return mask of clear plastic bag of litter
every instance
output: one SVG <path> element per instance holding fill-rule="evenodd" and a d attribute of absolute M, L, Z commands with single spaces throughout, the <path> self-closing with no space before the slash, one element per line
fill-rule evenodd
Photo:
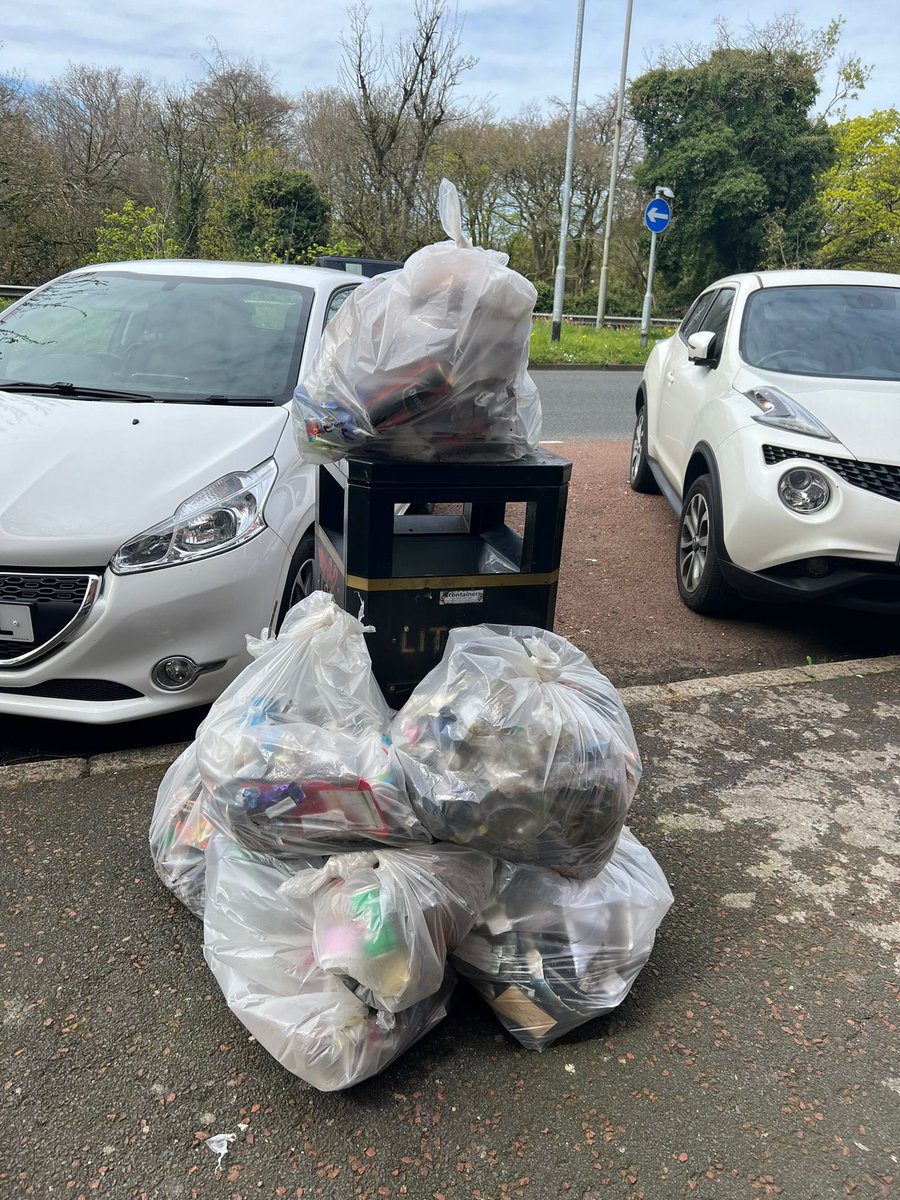
<path fill-rule="evenodd" d="M 248 852 L 216 833 L 208 847 L 207 896 L 204 925 L 204 954 L 232 1012 L 281 1065 L 321 1091 L 345 1089 L 379 1072 L 445 1017 L 456 977 L 448 966 L 435 994 L 395 1015 L 376 1011 L 359 998 L 340 977 L 320 969 L 313 955 L 313 905 L 310 897 L 293 898 L 279 892 L 298 865 Z"/>
<path fill-rule="evenodd" d="M 302 374 L 293 405 L 295 436 L 304 457 L 335 459 L 360 449 L 412 460 L 515 459 L 535 449 L 541 437 L 541 411 L 537 389 L 526 372 L 536 291 L 530 282 L 507 266 L 508 255 L 475 247 L 463 234 L 459 196 L 454 185 L 443 179 L 440 191 L 440 219 L 450 241 L 428 246 L 411 255 L 402 269 L 369 279 L 354 291 L 324 331 L 316 353 Z"/>
<path fill-rule="evenodd" d="M 155 870 L 166 887 L 196 916 L 202 919 L 204 902 L 205 850 L 213 830 L 203 813 L 204 788 L 197 765 L 195 744 L 193 742 L 171 765 L 160 783 L 149 830 L 149 844 Z"/>
<path fill-rule="evenodd" d="M 357 996 L 375 1008 L 392 1013 L 402 1012 L 438 991 L 446 971 L 446 956 L 470 930 L 493 884 L 494 861 L 486 855 L 457 846 L 437 845 L 334 855 L 322 869 L 301 871 L 281 887 L 283 895 L 313 897 L 313 954 L 320 969 L 344 977 Z"/>
<path fill-rule="evenodd" d="M 673 899 L 665 876 L 649 851 L 625 827 L 610 861 L 598 877 L 583 881 L 566 879 L 544 869 L 524 864 L 498 863 L 493 891 L 472 931 L 452 955 L 452 962 L 488 1002 L 503 1025 L 526 1048 L 540 1050 L 582 1024 L 620 1005 L 651 953 L 657 930 Z"/>
<path fill-rule="evenodd" d="M 459 843 L 513 861 L 530 862 L 579 879 L 597 874 L 611 857 L 641 774 L 641 763 L 628 715 L 612 683 L 595 669 L 586 656 L 563 637 L 537 628 L 482 625 L 451 630 L 442 660 L 415 689 L 393 722 L 392 735 L 413 805 L 423 823 L 437 840 Z"/>
<path fill-rule="evenodd" d="M 317 591 L 291 609 L 277 638 L 247 639 L 254 660 L 215 703 L 197 734 L 197 758 L 201 777 L 209 792 L 204 810 L 212 824 L 254 851 L 289 856 L 299 853 L 324 854 L 368 844 L 398 845 L 431 839 L 414 814 L 387 734 L 391 714 L 374 678 L 362 623 L 338 607 L 331 595 Z"/>

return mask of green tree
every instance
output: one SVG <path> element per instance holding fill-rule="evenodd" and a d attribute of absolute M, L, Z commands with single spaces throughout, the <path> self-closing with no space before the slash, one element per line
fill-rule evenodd
<path fill-rule="evenodd" d="M 176 258 L 180 255 L 180 247 L 167 231 L 165 220 L 153 206 L 139 207 L 130 199 L 124 202 L 120 210 L 106 212 L 96 234 L 97 250 L 85 260 L 90 263 L 116 262 L 137 259 Z"/>
<path fill-rule="evenodd" d="M 821 224 L 815 182 L 834 160 L 834 138 L 823 117 L 811 115 L 819 90 L 816 73 L 822 66 L 819 54 L 775 42 L 746 48 L 723 45 L 683 65 L 656 67 L 631 85 L 631 106 L 643 137 L 646 157 L 636 173 L 636 182 L 650 196 L 658 183 L 674 188 L 676 199 L 675 219 L 660 246 L 659 267 L 673 304 L 683 304 L 715 277 L 764 265 L 774 241 L 781 244 L 783 257 L 795 265 L 808 262 L 817 245 Z"/>
<path fill-rule="evenodd" d="M 900 272 L 900 111 L 889 109 L 845 121 L 836 127 L 837 159 L 824 178 L 820 199 L 824 220 L 824 233 L 820 259 L 821 266 L 837 268 L 848 267 Z"/>
<path fill-rule="evenodd" d="M 245 170 L 229 173 L 226 179 L 218 182 L 219 197 L 209 208 L 200 243 L 202 253 L 210 257 L 243 260 L 264 259 L 277 262 L 299 262 L 310 246 L 321 244 L 326 240 L 329 216 L 328 207 L 309 175 L 303 172 L 270 165 L 261 167 L 252 161 Z"/>

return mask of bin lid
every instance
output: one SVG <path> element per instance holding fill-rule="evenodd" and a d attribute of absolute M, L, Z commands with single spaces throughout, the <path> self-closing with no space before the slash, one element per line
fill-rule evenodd
<path fill-rule="evenodd" d="M 519 486 L 559 486 L 571 480 L 572 462 L 541 447 L 533 453 L 513 461 L 487 462 L 422 462 L 389 458 L 379 455 L 353 454 L 344 459 L 342 465 L 349 481 L 378 486 L 387 486 L 432 484 L 437 486 L 460 485 L 502 489 Z"/>

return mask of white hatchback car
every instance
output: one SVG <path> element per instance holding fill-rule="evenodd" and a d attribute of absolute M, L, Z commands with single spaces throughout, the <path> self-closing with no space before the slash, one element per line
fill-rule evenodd
<path fill-rule="evenodd" d="M 812 270 L 742 274 L 718 281 L 703 292 L 686 315 L 677 333 L 653 347 L 638 390 L 629 479 L 635 492 L 662 491 L 679 515 L 676 543 L 676 579 L 681 598 L 694 611 L 710 614 L 726 611 L 736 595 L 771 600 L 820 601 L 877 612 L 900 612 L 900 275 Z"/>
<path fill-rule="evenodd" d="M 324 326 L 361 279 L 333 269 L 244 263 L 149 261 L 83 268 L 54 280 L 6 309 L 0 323 L 0 712 L 109 724 L 210 702 L 247 662 L 245 634 L 272 625 L 310 587 L 316 475 L 301 459 L 294 442 L 289 404 L 303 359 L 314 352 Z"/>

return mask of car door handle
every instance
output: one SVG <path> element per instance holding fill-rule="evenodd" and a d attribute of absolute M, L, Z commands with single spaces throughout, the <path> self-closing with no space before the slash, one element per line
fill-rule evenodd
<path fill-rule="evenodd" d="M 666 375 L 666 381 L 668 385 L 674 384 L 675 378 L 674 373 L 670 371 Z"/>

